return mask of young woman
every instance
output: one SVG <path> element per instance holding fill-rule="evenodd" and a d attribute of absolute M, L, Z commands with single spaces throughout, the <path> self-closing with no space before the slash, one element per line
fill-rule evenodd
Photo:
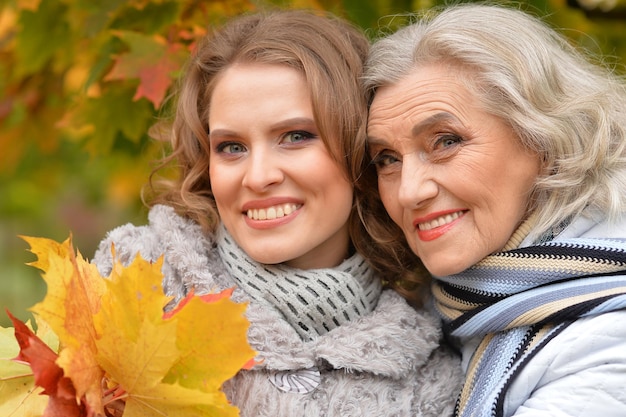
<path fill-rule="evenodd" d="M 108 274 L 112 268 L 111 245 L 115 244 L 115 257 L 127 263 L 138 253 L 148 260 L 164 256 L 164 289 L 178 300 L 193 288 L 197 294 L 235 287 L 234 300 L 250 303 L 246 313 L 251 325 L 247 337 L 258 354 L 256 367 L 239 373 L 223 387 L 226 395 L 247 416 L 443 416 L 451 414 L 461 376 L 458 359 L 439 344 L 441 336 L 437 319 L 424 311 L 415 311 L 396 292 L 384 289 L 380 278 L 352 245 L 352 235 L 363 226 L 353 214 L 353 179 L 350 174 L 356 134 L 364 124 L 367 104 L 358 84 L 369 43 L 362 33 L 340 19 L 299 11 L 282 11 L 238 17 L 208 37 L 189 63 L 180 92 L 176 116 L 169 137 L 173 151 L 169 159 L 179 166 L 179 177 L 156 195 L 151 205 L 148 226 L 125 225 L 110 232 L 93 259 L 103 274 Z"/>

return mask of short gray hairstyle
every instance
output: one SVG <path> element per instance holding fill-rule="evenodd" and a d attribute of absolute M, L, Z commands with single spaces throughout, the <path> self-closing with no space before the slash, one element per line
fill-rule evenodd
<path fill-rule="evenodd" d="M 624 81 L 607 66 L 591 59 L 590 55 L 570 44 L 566 38 L 538 18 L 515 8 L 490 4 L 458 4 L 416 17 L 415 22 L 376 42 L 372 47 L 364 76 L 364 85 L 371 99 L 379 87 L 396 83 L 418 66 L 435 63 L 445 63 L 456 66 L 466 75 L 464 81 L 487 111 L 507 122 L 514 130 L 524 146 L 539 153 L 545 167 L 545 173 L 538 179 L 528 208 L 537 211 L 539 221 L 532 235 L 536 237 L 570 218 L 586 213 L 593 213 L 609 220 L 623 216 L 626 211 L 626 89 Z"/>

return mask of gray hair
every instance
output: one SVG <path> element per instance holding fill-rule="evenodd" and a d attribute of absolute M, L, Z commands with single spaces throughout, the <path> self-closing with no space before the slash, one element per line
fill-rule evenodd
<path fill-rule="evenodd" d="M 539 19 L 519 10 L 503 6 L 480 4 L 460 4 L 424 14 L 413 23 L 378 41 L 372 47 L 364 76 L 364 85 L 371 99 L 379 87 L 396 83 L 418 66 L 435 63 L 444 63 L 456 66 L 466 75 L 463 80 L 488 112 L 506 121 L 514 130 L 524 146 L 539 153 L 546 171 L 538 179 L 529 205 L 538 215 L 539 223 L 533 232 L 535 237 L 568 219 L 580 215 L 586 210 L 612 221 L 626 212 L 626 84 L 609 68 L 591 60 L 588 55 L 571 45 L 563 36 Z"/>

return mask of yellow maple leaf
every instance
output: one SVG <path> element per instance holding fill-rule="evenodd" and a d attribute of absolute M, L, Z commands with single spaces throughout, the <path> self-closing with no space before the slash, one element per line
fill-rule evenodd
<path fill-rule="evenodd" d="M 248 345 L 246 338 L 248 323 L 243 314 L 246 306 L 224 299 L 209 304 L 192 295 L 176 313 L 163 318 L 163 307 L 170 300 L 162 291 L 161 260 L 151 264 L 138 256 L 129 267 L 121 269 L 118 263 L 107 282 L 108 291 L 102 297 L 101 310 L 93 317 L 100 337 L 97 343 L 98 361 L 114 383 L 119 385 L 126 394 L 124 417 L 144 416 L 238 416 L 238 410 L 230 405 L 220 389 L 221 385 L 243 367 L 256 354 Z"/>
<path fill-rule="evenodd" d="M 239 330 L 243 327 L 247 329 L 248 323 L 243 314 L 247 305 L 234 303 L 228 298 L 223 298 L 207 303 L 200 297 L 195 297 L 191 293 L 183 309 L 175 314 L 177 320 L 178 346 L 185 354 L 181 356 L 168 375 L 167 381 L 176 381 L 184 386 L 202 387 L 210 392 L 216 390 L 225 380 L 229 379 L 249 360 L 254 357 L 254 352 L 250 349 L 240 349 L 247 344 L 246 333 Z M 208 324 L 202 328 L 202 332 L 197 332 L 199 316 Z M 224 320 L 225 315 L 229 320 Z"/>
<path fill-rule="evenodd" d="M 171 300 L 162 291 L 162 260 L 151 263 L 138 256 L 127 268 L 115 261 L 111 276 L 106 279 L 100 276 L 95 266 L 89 263 L 73 250 L 70 238 L 61 244 L 44 238 L 25 238 L 38 258 L 32 265 L 42 269 L 48 289 L 44 300 L 32 308 L 36 316 L 48 323 L 57 335 L 61 346 L 57 363 L 74 385 L 77 401 L 84 401 L 96 415 L 104 415 L 104 407 L 122 407 L 124 417 L 181 417 L 238 416 L 238 409 L 230 404 L 220 389 L 223 383 L 253 359 L 255 353 L 248 344 L 246 336 L 249 324 L 243 315 L 246 305 L 236 303 L 221 294 L 213 300 L 191 294 L 172 312 L 164 314 L 163 307 Z"/>
<path fill-rule="evenodd" d="M 105 283 L 94 265 L 90 264 L 78 253 L 74 253 L 70 237 L 61 244 L 46 238 L 22 237 L 30 244 L 32 252 L 38 256 L 38 260 L 29 264 L 44 270 L 42 276 L 47 285 L 47 292 L 43 301 L 35 305 L 31 310 L 49 324 L 58 337 L 63 347 L 59 354 L 58 365 L 62 367 L 66 376 L 72 380 L 78 398 L 86 397 L 88 403 L 98 412 L 102 412 L 101 397 L 102 399 L 101 382 L 104 374 L 96 359 L 96 341 L 97 337 L 92 317 L 99 309 L 100 300 L 106 289 Z"/>

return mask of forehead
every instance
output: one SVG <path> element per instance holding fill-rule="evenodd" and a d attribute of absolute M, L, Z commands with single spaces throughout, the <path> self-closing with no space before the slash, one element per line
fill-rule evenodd
<path fill-rule="evenodd" d="M 469 116 L 479 105 L 476 95 L 471 92 L 465 81 L 467 74 L 462 76 L 458 68 L 443 64 L 431 64 L 417 67 L 395 83 L 383 86 L 378 89 L 370 107 L 368 122 L 368 134 L 402 123 L 418 124 L 427 118 L 435 121 L 445 121 L 452 118 L 462 119 Z"/>
<path fill-rule="evenodd" d="M 253 62 L 239 62 L 225 68 L 215 79 L 213 93 L 230 88 L 254 94 L 248 87 L 253 86 L 259 88 L 267 87 L 269 90 L 268 84 L 282 84 L 287 87 L 298 86 L 298 91 L 302 91 L 308 93 L 308 85 L 303 73 L 292 67 L 280 64 L 272 64 Z"/>

